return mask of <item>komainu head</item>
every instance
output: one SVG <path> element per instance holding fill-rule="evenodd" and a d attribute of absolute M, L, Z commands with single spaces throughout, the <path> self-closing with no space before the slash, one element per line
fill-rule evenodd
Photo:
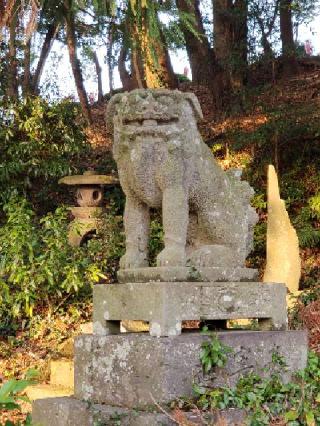
<path fill-rule="evenodd" d="M 202 119 L 202 113 L 200 105 L 195 95 L 191 93 L 185 93 L 178 91 L 172 91 L 165 89 L 139 89 L 133 91 L 115 95 L 111 100 L 108 106 L 107 113 L 107 121 L 109 129 L 114 130 L 115 138 L 117 133 L 122 133 L 122 138 L 144 135 L 161 135 L 170 138 L 175 134 L 179 134 L 185 128 L 196 128 L 198 120 Z"/>

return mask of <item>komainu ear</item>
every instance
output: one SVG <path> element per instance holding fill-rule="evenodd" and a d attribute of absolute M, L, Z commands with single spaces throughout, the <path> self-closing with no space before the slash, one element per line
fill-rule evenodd
<path fill-rule="evenodd" d="M 107 128 L 112 135 L 113 133 L 113 119 L 116 112 L 116 107 L 120 102 L 124 94 L 122 93 L 118 93 L 113 96 L 109 102 L 107 106 L 106 112 L 106 116 L 105 116 Z"/>
<path fill-rule="evenodd" d="M 192 93 L 183 93 L 183 97 L 189 102 L 193 109 L 197 121 L 199 121 L 203 119 L 203 115 L 201 107 L 199 102 L 196 96 Z"/>

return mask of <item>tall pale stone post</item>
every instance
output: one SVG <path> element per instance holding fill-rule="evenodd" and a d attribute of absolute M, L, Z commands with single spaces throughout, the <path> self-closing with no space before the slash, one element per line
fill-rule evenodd
<path fill-rule="evenodd" d="M 267 203 L 268 207 L 267 238 L 267 262 L 265 271 L 263 281 L 267 283 L 274 282 L 284 282 L 291 293 L 296 293 L 299 289 L 299 281 L 301 273 L 301 262 L 299 254 L 299 243 L 296 231 L 292 225 L 285 207 L 285 203 L 280 197 L 278 178 L 274 166 L 269 165 L 268 172 L 268 199 Z"/>

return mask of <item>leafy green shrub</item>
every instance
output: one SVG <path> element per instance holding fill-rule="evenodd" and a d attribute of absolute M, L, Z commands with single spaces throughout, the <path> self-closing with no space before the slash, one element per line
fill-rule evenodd
<path fill-rule="evenodd" d="M 148 245 L 149 251 L 149 259 L 151 266 L 156 266 L 156 258 L 157 256 L 164 247 L 164 233 L 163 228 L 160 217 L 155 217 L 151 220 L 150 227 L 150 232 L 149 247 Z"/>
<path fill-rule="evenodd" d="M 320 242 L 320 230 L 315 227 L 313 221 L 314 221 L 314 217 L 318 214 L 316 209 L 312 209 L 311 204 L 301 208 L 299 212 L 294 219 L 293 223 L 297 231 L 300 246 L 304 248 L 305 247 L 315 247 L 319 246 Z M 312 197 L 309 201 L 310 204 Z"/>
<path fill-rule="evenodd" d="M 26 374 L 24 379 L 19 380 L 13 379 L 9 380 L 3 384 L 0 388 L 0 411 L 9 411 L 17 409 L 20 409 L 19 401 L 25 401 L 29 402 L 29 399 L 21 394 L 29 386 L 36 383 L 35 379 L 38 375 L 38 372 L 35 370 L 29 370 Z M 32 424 L 30 415 L 28 415 L 24 424 L 26 426 L 31 426 Z M 14 426 L 14 422 L 6 421 L 5 426 Z"/>
<path fill-rule="evenodd" d="M 32 316 L 35 306 L 47 306 L 56 302 L 87 295 L 91 293 L 91 283 L 98 281 L 104 276 L 102 270 L 103 262 L 98 262 L 90 252 L 88 247 L 72 248 L 67 241 L 67 230 L 68 222 L 66 209 L 60 208 L 42 218 L 37 218 L 27 201 L 21 197 L 14 194 L 4 208 L 6 215 L 6 221 L 3 227 L 0 227 L 0 317 L 2 321 L 0 328 L 4 327 L 15 319 Z"/>
<path fill-rule="evenodd" d="M 208 334 L 211 336 L 210 340 L 203 342 L 201 348 L 200 357 L 201 363 L 203 367 L 204 372 L 206 373 L 210 372 L 212 368 L 217 367 L 224 367 L 227 361 L 227 356 L 232 350 L 231 348 L 223 344 L 218 338 L 216 334 L 211 334 L 205 326 L 202 332 L 204 334 Z"/>
<path fill-rule="evenodd" d="M 281 378 L 279 373 L 285 368 L 284 360 L 276 354 L 272 355 L 273 372 L 269 378 L 263 378 L 253 372 L 240 378 L 236 384 L 235 388 L 223 387 L 211 389 L 207 389 L 200 385 L 194 386 L 194 391 L 196 395 L 196 403 L 199 408 L 203 410 L 210 410 L 232 408 L 244 409 L 249 413 L 248 425 L 255 426 L 269 425 L 272 420 L 282 420 L 289 426 L 298 426 L 302 425 L 313 426 L 320 424 L 320 357 L 314 353 L 310 352 L 306 369 L 297 373 L 294 378 L 290 383 L 284 383 Z"/>
<path fill-rule="evenodd" d="M 116 216 L 109 214 L 102 214 L 100 217 L 100 224 L 98 227 L 96 236 L 89 240 L 87 244 L 87 251 L 93 263 L 92 266 L 96 265 L 100 271 L 103 270 L 105 275 L 100 274 L 100 278 L 104 278 L 111 282 L 116 281 L 116 273 L 119 267 L 119 261 L 125 250 L 125 241 L 122 220 L 122 216 Z"/>
<path fill-rule="evenodd" d="M 14 187 L 23 190 L 30 189 L 38 179 L 43 186 L 49 179 L 60 177 L 71 173 L 71 159 L 86 149 L 85 138 L 81 128 L 80 116 L 78 108 L 75 104 L 65 101 L 54 104 L 49 104 L 41 98 L 30 98 L 18 103 L 8 104 L 0 103 L 0 181 L 2 189 L 0 197 L 6 199 Z"/>
<path fill-rule="evenodd" d="M 320 220 L 320 193 L 310 198 L 308 202 L 309 206 L 311 210 L 311 215 L 312 217 L 317 219 Z"/>

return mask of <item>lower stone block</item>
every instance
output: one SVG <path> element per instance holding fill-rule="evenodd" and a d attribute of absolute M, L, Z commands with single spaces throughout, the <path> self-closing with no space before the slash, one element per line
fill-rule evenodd
<path fill-rule="evenodd" d="M 194 381 L 199 381 L 211 387 L 226 385 L 233 386 L 241 375 L 254 371 L 262 375 L 272 372 L 271 355 L 275 352 L 284 357 L 287 364 L 287 370 L 283 369 L 283 380 L 289 380 L 292 372 L 305 368 L 307 359 L 307 334 L 303 331 L 275 331 L 271 332 L 251 331 L 228 331 L 217 334 L 221 341 L 232 348 L 233 352 L 229 355 L 227 365 L 222 369 L 215 369 L 211 374 L 203 376 L 199 356 L 202 343 L 209 338 L 198 333 L 185 333 L 174 338 L 162 338 L 156 339 L 146 334 L 111 335 L 107 336 L 83 335 L 78 337 L 75 342 L 75 398 L 95 403 L 132 408 L 145 408 L 157 402 L 161 404 L 169 402 L 179 397 L 192 395 L 192 386 Z"/>
<path fill-rule="evenodd" d="M 108 406 L 99 404 L 90 404 L 86 402 L 78 400 L 72 397 L 66 398 L 54 398 L 38 400 L 33 403 L 32 419 L 34 425 L 41 426 L 141 426 L 175 426 L 179 424 L 170 417 L 172 413 L 165 414 L 161 412 L 132 410 L 124 408 Z M 238 426 L 242 425 L 245 418 L 245 414 L 242 410 L 230 409 L 221 412 L 217 415 L 208 414 L 207 424 L 222 424 L 225 426 Z M 189 424 L 198 425 L 203 425 L 203 422 L 199 415 L 194 413 L 186 413 L 185 416 Z M 220 423 L 217 423 L 218 419 Z"/>

